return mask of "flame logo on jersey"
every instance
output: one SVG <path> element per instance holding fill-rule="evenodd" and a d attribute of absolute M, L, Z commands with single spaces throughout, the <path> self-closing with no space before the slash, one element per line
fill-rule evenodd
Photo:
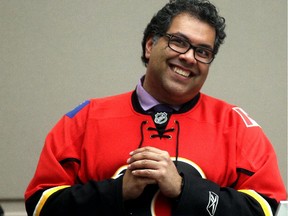
<path fill-rule="evenodd" d="M 163 195 L 159 190 L 158 185 L 151 185 L 146 187 L 142 195 L 138 198 L 138 202 L 133 202 L 133 206 L 128 206 L 128 208 L 132 209 L 134 215 L 160 216 L 164 215 L 167 216 L 172 215 L 172 205 L 171 200 Z M 187 173 L 201 177 L 207 179 L 202 169 L 195 163 L 187 159 L 179 157 L 178 160 L 178 164 L 177 169 L 182 172 Z M 209 213 L 215 213 L 217 205 L 217 203 L 215 207 L 215 199 L 211 199 L 217 197 L 213 193 L 210 200 L 209 198 L 209 203 L 207 209 Z M 112 178 L 114 179 L 119 177 L 124 174 L 127 168 L 127 164 L 118 169 Z M 171 157 L 172 160 L 175 161 L 175 157 Z M 209 214 L 212 216 L 215 214 Z M 209 205 L 209 211 L 208 209 Z"/>

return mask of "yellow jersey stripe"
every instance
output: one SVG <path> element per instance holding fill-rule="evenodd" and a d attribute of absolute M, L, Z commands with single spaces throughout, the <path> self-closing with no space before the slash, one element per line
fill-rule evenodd
<path fill-rule="evenodd" d="M 266 216 L 273 216 L 273 214 L 270 206 L 266 200 L 256 192 L 253 190 L 240 190 L 238 191 L 249 195 L 252 197 L 260 204 L 263 211 L 265 215 Z"/>
<path fill-rule="evenodd" d="M 44 191 L 34 211 L 33 216 L 39 216 L 42 209 L 48 198 L 54 193 L 65 188 L 69 187 L 71 186 L 65 185 L 63 186 L 59 186 L 48 189 Z"/>

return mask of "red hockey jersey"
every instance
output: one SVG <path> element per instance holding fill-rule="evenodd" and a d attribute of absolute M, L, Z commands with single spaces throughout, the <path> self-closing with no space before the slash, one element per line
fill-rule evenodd
<path fill-rule="evenodd" d="M 240 108 L 231 105 L 203 94 L 199 94 L 196 102 L 185 110 L 171 115 L 167 126 L 162 137 L 154 130 L 155 126 L 152 116 L 141 111 L 135 92 L 130 92 L 125 94 L 99 99 L 93 99 L 85 102 L 64 116 L 48 134 L 35 174 L 27 189 L 25 196 L 28 215 L 63 215 L 161 215 L 195 215 L 199 216 L 264 215 L 273 215 L 279 201 L 286 199 L 286 192 L 278 168 L 276 156 L 272 146 L 259 125 Z M 156 185 L 147 188 L 139 198 L 126 202 L 122 201 L 122 178 L 127 166 L 126 162 L 131 151 L 140 146 L 152 146 L 169 152 L 184 180 L 183 190 L 180 197 L 176 200 L 168 200 L 160 194 Z"/>

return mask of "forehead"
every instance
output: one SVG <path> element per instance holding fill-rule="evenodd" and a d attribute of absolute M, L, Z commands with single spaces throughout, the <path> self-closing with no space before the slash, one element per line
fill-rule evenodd
<path fill-rule="evenodd" d="M 174 17 L 168 30 L 167 29 L 167 33 L 174 33 L 174 34 L 178 33 L 183 35 L 194 44 L 205 44 L 214 47 L 215 38 L 216 36 L 216 32 L 215 28 L 211 26 L 206 22 L 200 20 L 188 14 L 184 13 L 185 14 L 180 14 Z"/>

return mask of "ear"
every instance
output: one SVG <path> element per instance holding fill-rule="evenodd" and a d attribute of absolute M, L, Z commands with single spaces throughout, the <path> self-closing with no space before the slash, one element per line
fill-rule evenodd
<path fill-rule="evenodd" d="M 146 42 L 145 51 L 145 56 L 148 60 L 149 59 L 152 51 L 153 43 L 154 45 L 153 38 L 154 37 L 149 37 Z"/>

